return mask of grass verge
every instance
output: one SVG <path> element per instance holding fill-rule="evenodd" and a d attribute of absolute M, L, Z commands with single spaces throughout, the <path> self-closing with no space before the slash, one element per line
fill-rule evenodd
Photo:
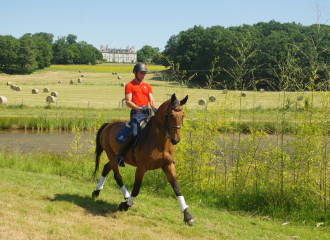
<path fill-rule="evenodd" d="M 330 239 L 329 227 L 305 226 L 301 223 L 288 223 L 272 220 L 267 217 L 254 216 L 225 211 L 205 206 L 202 202 L 186 198 L 189 208 L 195 219 L 195 224 L 190 227 L 185 225 L 174 195 L 158 196 L 147 188 L 143 186 L 134 207 L 125 212 L 118 212 L 117 208 L 122 199 L 122 195 L 111 176 L 107 179 L 105 187 L 97 200 L 92 199 L 90 195 L 95 186 L 94 182 L 90 181 L 90 176 L 92 172 L 92 163 L 82 159 L 68 159 L 47 154 L 37 157 L 30 154 L 24 155 L 2 151 L 0 155 L 0 186 L 3 192 L 0 202 L 0 239 L 7 239 L 285 239 L 298 237 L 302 239 Z M 134 168 L 128 167 L 122 171 L 127 187 L 131 190 Z"/>

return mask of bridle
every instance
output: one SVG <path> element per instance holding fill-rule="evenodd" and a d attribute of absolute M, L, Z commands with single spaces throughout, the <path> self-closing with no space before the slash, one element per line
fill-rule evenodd
<path fill-rule="evenodd" d="M 175 108 L 179 105 L 175 105 L 170 107 L 170 105 L 169 105 L 166 111 L 165 118 L 165 122 L 164 126 L 155 119 L 155 121 L 158 125 L 162 127 L 163 130 L 165 130 L 166 134 L 164 132 L 165 137 L 168 137 L 170 133 L 170 130 L 173 129 L 181 129 L 181 126 L 169 126 L 169 119 L 168 121 L 169 115 L 169 110 L 173 110 L 177 112 L 179 112 L 183 110 L 183 108 L 182 107 L 178 109 Z M 182 124 L 183 126 L 183 121 Z"/>
<path fill-rule="evenodd" d="M 181 126 L 169 126 L 169 122 L 168 119 L 169 115 L 168 111 L 170 108 L 169 106 L 165 115 L 165 127 L 164 127 L 169 134 L 169 131 L 172 129 L 181 129 Z M 171 109 L 177 112 L 179 112 L 183 110 L 182 106 L 180 109 L 176 109 L 176 106 L 172 106 L 174 107 L 171 107 Z"/>

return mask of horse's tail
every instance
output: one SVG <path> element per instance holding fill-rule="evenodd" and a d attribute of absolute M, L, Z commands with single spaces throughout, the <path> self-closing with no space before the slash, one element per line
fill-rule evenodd
<path fill-rule="evenodd" d="M 96 146 L 95 153 L 96 157 L 95 162 L 95 169 L 93 175 L 94 180 L 95 178 L 95 176 L 99 168 L 100 156 L 103 151 L 103 149 L 100 143 L 100 135 L 103 130 L 109 123 L 106 123 L 101 126 L 101 127 L 98 131 L 96 137 Z"/>

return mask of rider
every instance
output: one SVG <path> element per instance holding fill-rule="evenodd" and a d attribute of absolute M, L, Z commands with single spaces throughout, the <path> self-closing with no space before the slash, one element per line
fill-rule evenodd
<path fill-rule="evenodd" d="M 146 65 L 142 63 L 138 63 L 134 66 L 133 71 L 135 77 L 132 81 L 126 84 L 125 89 L 125 95 L 126 105 L 131 108 L 130 116 L 131 124 L 131 128 L 132 132 L 128 136 L 125 141 L 121 146 L 116 156 L 116 160 L 119 166 L 124 167 L 125 165 L 123 160 L 123 156 L 128 146 L 130 145 L 137 135 L 139 127 L 139 123 L 149 115 L 148 102 L 155 113 L 157 111 L 154 99 L 153 100 L 152 90 L 151 86 L 143 81 L 146 73 L 147 69 Z"/>

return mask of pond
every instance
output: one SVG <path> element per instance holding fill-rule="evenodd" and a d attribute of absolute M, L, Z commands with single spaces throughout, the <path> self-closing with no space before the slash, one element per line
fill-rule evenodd
<path fill-rule="evenodd" d="M 18 130 L 16 131 L 0 131 L 0 149 L 11 150 L 17 150 L 25 153 L 41 151 L 39 152 L 64 153 L 71 151 L 72 153 L 72 147 L 70 146 L 74 141 L 77 134 L 70 132 L 47 132 Z M 95 148 L 95 139 L 96 133 L 82 132 L 79 141 L 79 145 L 83 144 L 79 153 L 84 153 L 88 150 Z M 276 146 L 278 140 L 276 135 L 268 135 L 261 139 L 258 147 L 258 151 L 263 151 L 271 146 Z M 227 149 L 227 153 L 231 152 L 232 148 L 236 149 L 238 142 L 237 135 L 227 134 L 229 135 L 224 135 L 230 138 L 226 140 Z M 284 148 L 290 153 L 290 144 L 295 138 L 291 135 L 286 135 L 284 138 L 285 143 Z M 252 135 L 248 134 L 242 134 L 241 139 L 245 141 Z M 224 140 L 222 137 L 219 141 L 219 145 L 224 149 Z M 245 146 L 249 148 L 249 144 Z"/>
<path fill-rule="evenodd" d="M 77 134 L 70 132 L 55 132 L 47 133 L 49 132 L 26 131 L 0 131 L 0 148 L 7 150 L 18 150 L 21 152 L 36 152 L 36 151 L 57 153 L 61 153 L 72 150 L 70 144 L 72 144 Z M 89 144 L 90 139 L 94 144 L 95 140 L 95 133 L 81 133 L 81 137 L 79 141 L 80 144 L 84 144 L 82 146 L 83 151 L 90 147 Z"/>

